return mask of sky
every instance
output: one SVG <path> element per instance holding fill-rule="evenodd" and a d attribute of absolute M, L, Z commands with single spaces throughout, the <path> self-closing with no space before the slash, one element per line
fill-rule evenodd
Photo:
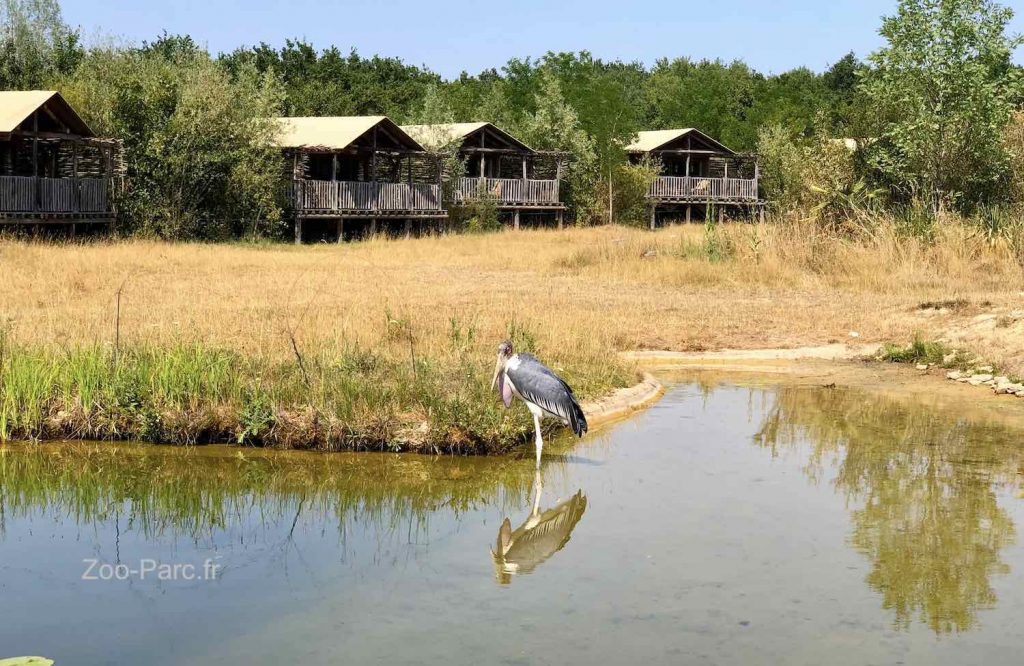
<path fill-rule="evenodd" d="M 852 50 L 861 58 L 882 44 L 877 32 L 882 16 L 895 12 L 896 0 L 649 0 L 630 3 L 619 0 L 522 0 L 474 3 L 392 0 L 388 2 L 311 0 L 166 0 L 154 3 L 119 0 L 61 0 L 66 22 L 81 27 L 87 38 L 117 36 L 136 42 L 153 39 L 162 32 L 188 34 L 215 53 L 264 42 L 280 47 L 287 38 L 303 38 L 320 49 L 334 44 L 344 51 L 354 47 L 363 55 L 395 56 L 410 64 L 423 65 L 447 78 L 500 66 L 513 57 L 538 57 L 549 51 L 588 51 L 603 59 L 638 60 L 648 65 L 662 57 L 742 59 L 759 71 L 774 74 L 804 65 L 820 72 Z M 1002 1 L 1017 12 L 1011 30 L 1024 33 L 1024 0 Z M 1017 52 L 1016 62 L 1024 63 L 1023 48 Z"/>

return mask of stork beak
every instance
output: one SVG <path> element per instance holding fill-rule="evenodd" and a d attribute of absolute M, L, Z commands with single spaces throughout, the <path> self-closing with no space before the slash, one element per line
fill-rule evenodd
<path fill-rule="evenodd" d="M 497 388 L 498 380 L 500 374 L 503 368 L 503 360 L 500 355 L 496 361 L 496 363 L 491 386 L 491 390 L 495 390 Z"/>

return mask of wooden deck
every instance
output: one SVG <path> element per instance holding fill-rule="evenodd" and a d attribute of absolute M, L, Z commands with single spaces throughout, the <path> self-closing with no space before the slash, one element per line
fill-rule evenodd
<path fill-rule="evenodd" d="M 648 198 L 657 202 L 705 203 L 722 204 L 750 204 L 758 202 L 758 179 L 717 178 L 689 176 L 691 177 L 676 177 L 660 176 L 652 185 L 648 193 Z"/>
<path fill-rule="evenodd" d="M 112 215 L 108 192 L 108 180 L 101 178 L 44 178 L 13 176 L 0 176 L 0 222 L 81 220 L 86 221 L 92 219 L 107 221 Z"/>
<path fill-rule="evenodd" d="M 461 203 L 475 200 L 485 196 L 495 197 L 498 207 L 535 208 L 562 208 L 559 198 L 559 180 L 554 180 L 460 177 L 455 192 L 455 201 Z"/>
<path fill-rule="evenodd" d="M 302 217 L 440 217 L 446 214 L 442 207 L 440 186 L 436 184 L 309 180 L 293 180 L 292 185 L 292 199 L 296 214 Z"/>

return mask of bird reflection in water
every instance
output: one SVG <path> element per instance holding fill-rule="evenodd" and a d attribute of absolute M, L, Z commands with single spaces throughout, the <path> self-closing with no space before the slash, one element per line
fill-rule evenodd
<path fill-rule="evenodd" d="M 500 528 L 495 546 L 492 550 L 496 577 L 500 584 L 510 584 L 513 575 L 529 573 L 555 553 L 562 549 L 569 540 L 573 529 L 583 516 L 587 506 L 587 500 L 580 490 L 566 500 L 547 510 L 541 510 L 541 500 L 543 489 L 540 470 L 536 471 L 534 482 L 534 501 L 530 515 L 522 525 L 513 531 L 509 518 L 505 518 Z"/>

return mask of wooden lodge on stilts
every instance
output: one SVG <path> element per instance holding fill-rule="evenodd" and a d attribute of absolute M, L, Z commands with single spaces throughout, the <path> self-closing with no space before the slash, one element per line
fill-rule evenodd
<path fill-rule="evenodd" d="M 72 237 L 81 226 L 110 225 L 116 218 L 111 196 L 115 176 L 120 173 L 120 143 L 115 140 L 98 138 L 62 96 L 57 91 L 0 91 L 0 226 L 29 226 L 37 234 L 42 227 L 63 226 Z"/>
<path fill-rule="evenodd" d="M 473 122 L 423 125 L 406 125 L 401 128 L 422 144 L 435 151 L 456 143 L 463 172 L 446 175 L 452 179 L 453 205 L 464 205 L 485 198 L 491 199 L 499 212 L 504 214 L 515 229 L 519 229 L 522 216 L 547 217 L 562 227 L 565 207 L 560 200 L 559 192 L 563 155 L 536 151 L 508 133 L 489 122 Z"/>
<path fill-rule="evenodd" d="M 412 235 L 424 231 L 424 226 L 442 223 L 448 215 L 442 205 L 440 163 L 395 123 L 384 116 L 358 116 L 354 117 L 309 117 L 279 118 L 282 128 L 277 143 L 284 153 L 286 176 L 290 186 L 290 204 L 295 222 L 295 243 L 320 238 L 340 241 L 350 238 L 383 233 Z"/>
<path fill-rule="evenodd" d="M 659 161 L 662 171 L 648 191 L 650 229 L 656 228 L 659 220 L 678 215 L 690 223 L 695 211 L 700 221 L 711 215 L 723 221 L 726 211 L 750 214 L 757 213 L 763 220 L 764 202 L 759 197 L 759 167 L 755 157 L 738 154 L 706 134 L 693 128 L 639 132 L 637 139 L 626 148 L 631 161 L 635 163 L 648 156 Z"/>

